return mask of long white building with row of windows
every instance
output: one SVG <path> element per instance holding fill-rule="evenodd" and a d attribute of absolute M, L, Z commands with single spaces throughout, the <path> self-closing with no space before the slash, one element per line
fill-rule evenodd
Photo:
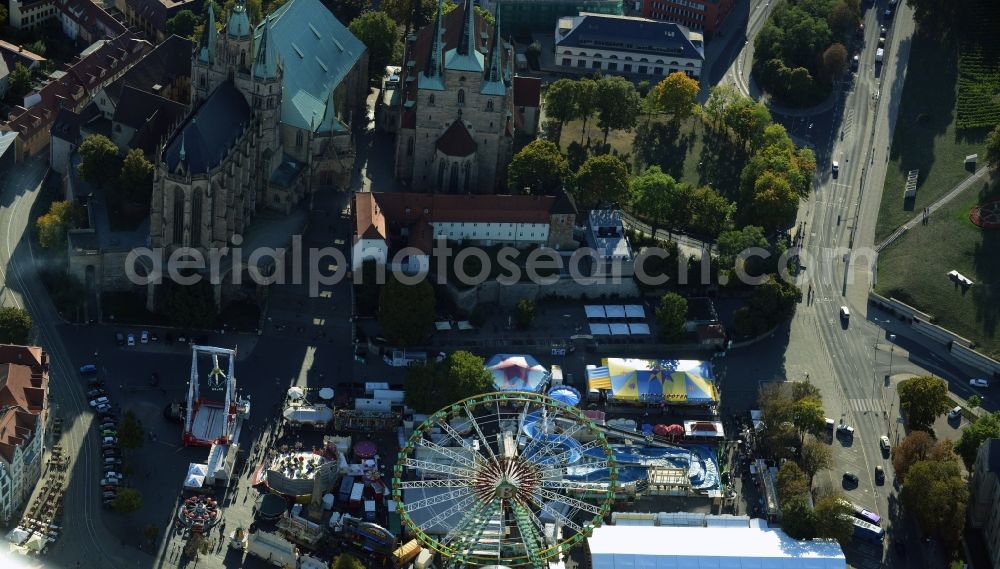
<path fill-rule="evenodd" d="M 609 75 L 623 75 L 635 79 L 657 82 L 669 74 L 680 71 L 695 79 L 700 79 L 704 58 L 704 43 L 702 35 L 676 23 L 659 21 L 635 17 L 583 13 L 578 16 L 560 17 L 555 30 L 555 63 L 565 70 L 588 75 L 597 72 Z"/>

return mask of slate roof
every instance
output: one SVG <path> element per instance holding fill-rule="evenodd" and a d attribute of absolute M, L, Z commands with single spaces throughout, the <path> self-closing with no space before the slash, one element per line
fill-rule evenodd
<path fill-rule="evenodd" d="M 676 23 L 630 17 L 586 13 L 572 19 L 574 26 L 564 37 L 557 39 L 556 49 L 577 47 L 596 48 L 666 57 L 681 57 L 691 59 L 704 59 L 703 55 L 689 38 L 689 29 Z"/>
<path fill-rule="evenodd" d="M 186 106 L 154 94 L 126 85 L 119 95 L 119 103 L 116 108 L 113 117 L 113 121 L 130 127 L 134 129 L 139 129 L 158 112 L 172 115 L 178 120 L 183 117 L 186 111 Z"/>
<path fill-rule="evenodd" d="M 169 171 L 174 172 L 181 160 L 181 150 L 183 149 L 185 167 L 191 174 L 203 174 L 220 164 L 227 150 L 236 142 L 252 119 L 251 110 L 244 97 L 231 81 L 226 81 L 219 86 L 173 135 L 164 152 L 163 158 Z"/>
<path fill-rule="evenodd" d="M 21 46 L 0 40 L 0 56 L 4 61 L 9 69 L 13 70 L 17 63 L 19 62 L 29 68 L 33 65 L 47 60 L 44 57 L 28 50 Z"/>
<path fill-rule="evenodd" d="M 985 451 L 987 460 L 986 471 L 994 474 L 1000 477 L 1000 439 L 995 438 L 991 438 L 986 440 L 983 444 L 988 446 Z"/>
<path fill-rule="evenodd" d="M 126 32 L 128 28 L 97 4 L 89 0 L 59 0 L 56 4 L 62 15 L 77 23 L 80 27 L 91 33 L 99 32 L 106 37 L 111 38 Z"/>
<path fill-rule="evenodd" d="M 271 15 L 268 39 L 277 49 L 284 72 L 281 122 L 297 128 L 307 129 L 322 119 L 326 109 L 328 96 L 343 80 L 365 52 L 366 48 L 319 0 L 290 0 Z M 254 31 L 255 46 L 263 32 L 263 25 L 258 25 Z"/>
<path fill-rule="evenodd" d="M 60 109 L 51 128 L 51 136 L 76 144 L 81 140 L 81 127 L 91 121 L 99 117 L 102 114 L 95 104 L 92 103 L 86 107 L 79 113 L 73 112 L 72 110 L 65 108 Z"/>
<path fill-rule="evenodd" d="M 475 142 L 465 126 L 463 120 L 455 120 L 438 139 L 436 143 L 438 150 L 449 156 L 462 157 L 472 155 L 476 150 L 477 146 Z"/>
<path fill-rule="evenodd" d="M 182 78 L 191 77 L 191 58 L 194 48 L 194 44 L 191 40 L 175 35 L 171 35 L 158 45 L 130 69 L 120 78 L 106 87 L 105 92 L 113 101 L 117 102 L 123 88 L 127 85 L 146 92 L 153 93 L 157 91 L 156 86 L 167 86 Z"/>
<path fill-rule="evenodd" d="M 190 10 L 199 16 L 202 11 L 204 0 L 126 0 L 126 4 L 130 5 L 133 11 L 149 22 L 151 26 L 160 31 L 165 31 L 167 22 L 171 18 L 178 12 L 182 10 Z"/>

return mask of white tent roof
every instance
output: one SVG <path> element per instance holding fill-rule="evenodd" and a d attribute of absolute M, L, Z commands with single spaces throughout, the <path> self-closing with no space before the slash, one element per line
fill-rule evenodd
<path fill-rule="evenodd" d="M 188 475 L 196 475 L 205 476 L 208 472 L 208 468 L 207 464 L 189 463 Z"/>
<path fill-rule="evenodd" d="M 595 336 L 606 335 L 612 335 L 608 324 L 596 324 L 592 323 L 589 324 L 590 330 L 591 335 Z"/>
<path fill-rule="evenodd" d="M 626 318 L 626 313 L 624 305 L 605 305 L 604 308 L 606 314 L 608 318 Z"/>
<path fill-rule="evenodd" d="M 324 387 L 319 390 L 319 397 L 324 400 L 329 400 L 334 398 L 335 393 L 333 389 L 329 387 Z"/>
<path fill-rule="evenodd" d="M 832 540 L 795 541 L 780 530 L 745 527 L 689 527 L 603 526 L 595 528 L 588 542 L 592 556 L 592 569 L 632 569 L 640 567 L 647 569 L 680 569 L 694 567 L 701 569 L 761 569 L 846 569 L 846 560 L 840 545 Z"/>
<path fill-rule="evenodd" d="M 618 335 L 625 336 L 629 335 L 629 325 L 620 323 L 614 323 L 610 325 L 610 331 L 612 335 Z"/>
<path fill-rule="evenodd" d="M 585 305 L 586 315 L 588 319 L 601 319 L 605 318 L 604 306 L 600 305 Z"/>
<path fill-rule="evenodd" d="M 302 388 L 295 386 L 288 389 L 287 394 L 288 398 L 296 400 L 303 399 L 305 394 Z"/>
<path fill-rule="evenodd" d="M 631 335 L 650 335 L 650 330 L 648 324 L 640 323 L 632 323 L 628 325 Z"/>
<path fill-rule="evenodd" d="M 184 486 L 188 488 L 201 488 L 204 484 L 205 476 L 201 475 L 189 474 L 185 482 Z"/>
<path fill-rule="evenodd" d="M 624 306 L 626 317 L 630 319 L 644 319 L 645 317 L 644 309 L 642 305 L 626 305 Z"/>

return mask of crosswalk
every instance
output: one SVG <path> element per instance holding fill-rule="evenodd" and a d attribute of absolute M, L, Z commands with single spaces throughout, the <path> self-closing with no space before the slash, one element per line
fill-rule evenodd
<path fill-rule="evenodd" d="M 853 411 L 862 413 L 869 412 L 882 412 L 882 404 L 880 400 L 868 398 L 853 398 L 848 400 L 848 404 Z"/>

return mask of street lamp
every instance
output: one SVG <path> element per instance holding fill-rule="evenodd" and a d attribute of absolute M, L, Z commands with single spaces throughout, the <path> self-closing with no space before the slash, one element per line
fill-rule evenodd
<path fill-rule="evenodd" d="M 890 378 L 892 374 L 892 367 L 894 348 L 894 342 L 896 338 L 896 334 L 889 334 L 890 346 L 890 354 L 889 373 Z"/>

